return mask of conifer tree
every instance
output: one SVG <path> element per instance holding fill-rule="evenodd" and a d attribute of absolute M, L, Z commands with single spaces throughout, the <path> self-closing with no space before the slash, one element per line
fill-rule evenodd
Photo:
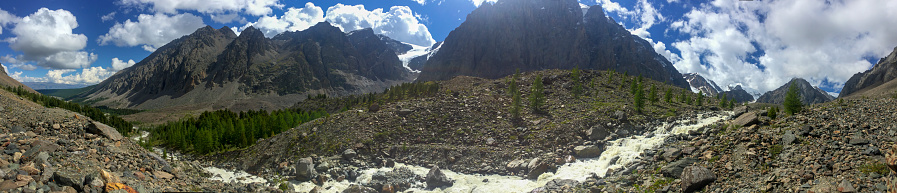
<path fill-rule="evenodd" d="M 801 111 L 803 106 L 803 105 L 800 99 L 801 95 L 798 90 L 795 84 L 793 82 L 789 87 L 785 97 L 784 104 L 785 112 L 790 115 L 792 115 Z"/>
<path fill-rule="evenodd" d="M 697 95 L 696 100 L 697 106 L 702 106 L 703 102 L 703 100 L 704 96 L 702 91 L 699 91 L 698 96 Z"/>
<path fill-rule="evenodd" d="M 531 93 L 529 97 L 530 103 L 530 108 L 532 111 L 537 113 L 543 111 L 542 106 L 545 102 L 545 98 L 543 92 L 543 88 L 542 79 L 541 75 L 537 75 L 532 85 Z"/>
<path fill-rule="evenodd" d="M 658 101 L 657 90 L 656 86 L 653 84 L 652 84 L 650 89 L 648 99 L 650 100 L 652 105 L 653 105 Z"/>
<path fill-rule="evenodd" d="M 667 88 L 666 92 L 665 90 L 664 98 L 667 103 L 672 103 L 672 90 L 671 88 Z"/>

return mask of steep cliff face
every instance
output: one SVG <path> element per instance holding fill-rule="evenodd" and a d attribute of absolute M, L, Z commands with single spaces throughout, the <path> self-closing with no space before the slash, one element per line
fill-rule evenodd
<path fill-rule="evenodd" d="M 402 66 L 394 51 L 369 30 L 363 30 L 350 36 L 330 24 L 322 22 L 303 31 L 287 32 L 268 39 L 257 29 L 251 27 L 246 29 L 238 36 L 228 28 L 216 29 L 204 27 L 189 35 L 171 42 L 132 67 L 125 69 L 101 83 L 95 88 L 77 97 L 86 101 L 95 101 L 99 105 L 121 108 L 154 109 L 183 105 L 194 105 L 207 102 L 217 108 L 232 108 L 243 101 L 253 101 L 242 105 L 250 109 L 258 106 L 275 108 L 289 105 L 305 98 L 306 93 L 324 93 L 330 95 L 341 95 L 380 91 L 391 85 L 412 80 L 414 75 Z"/>
<path fill-rule="evenodd" d="M 605 16 L 601 7 L 595 6 L 589 8 L 585 16 L 577 1 L 573 0 L 501 0 L 493 4 L 484 4 L 467 16 L 467 20 L 449 34 L 437 52 L 427 60 L 421 69 L 419 81 L 444 80 L 459 75 L 495 78 L 506 76 L 513 73 L 518 69 L 522 71 L 531 71 L 545 69 L 568 69 L 576 67 L 583 69 L 616 70 L 634 75 L 639 74 L 649 78 L 687 88 L 688 84 L 670 62 L 655 52 L 648 42 L 631 34 L 617 23 Z"/>
<path fill-rule="evenodd" d="M 791 84 L 795 84 L 800 94 L 800 98 L 803 104 L 807 105 L 811 104 L 822 103 L 830 101 L 834 98 L 825 92 L 822 92 L 818 89 L 805 80 L 801 78 L 795 78 L 788 83 L 772 91 L 770 91 L 764 94 L 757 99 L 756 102 L 760 103 L 783 104 L 787 92 Z"/>
<path fill-rule="evenodd" d="M 895 47 L 893 51 L 886 57 L 880 59 L 878 63 L 875 64 L 873 68 L 864 72 L 855 74 L 846 82 L 839 95 L 839 98 L 849 96 L 856 94 L 862 94 L 866 91 L 882 85 L 883 84 L 891 81 L 897 78 L 897 47 Z M 884 90 L 890 90 L 889 88 Z"/>

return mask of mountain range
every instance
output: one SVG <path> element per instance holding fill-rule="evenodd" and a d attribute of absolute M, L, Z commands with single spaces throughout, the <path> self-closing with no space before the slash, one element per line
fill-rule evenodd
<path fill-rule="evenodd" d="M 897 47 L 895 47 L 893 51 L 886 57 L 882 58 L 870 69 L 864 72 L 858 73 L 852 76 L 844 85 L 839 95 L 839 98 L 866 95 L 883 95 L 894 94 L 893 91 L 897 89 L 897 82 L 892 81 L 897 77 Z"/>
<path fill-rule="evenodd" d="M 286 32 L 267 39 L 260 30 L 252 27 L 246 29 L 238 36 L 228 27 L 217 29 L 208 26 L 166 44 L 138 63 L 117 73 L 91 89 L 75 97 L 80 100 L 93 101 L 94 105 L 117 108 L 154 109 L 178 106 L 188 106 L 237 109 L 277 109 L 290 106 L 312 94 L 324 94 L 335 96 L 373 92 L 379 92 L 392 85 L 413 80 L 415 75 L 403 66 L 396 53 L 407 48 L 384 36 L 378 36 L 368 29 L 346 33 L 326 22 L 322 22 L 302 31 Z"/>
<path fill-rule="evenodd" d="M 423 66 L 418 81 L 445 80 L 460 75 L 488 78 L 498 78 L 512 74 L 518 69 L 523 72 L 547 69 L 586 69 L 613 70 L 635 76 L 639 75 L 688 89 L 688 83 L 666 58 L 656 53 L 649 42 L 631 33 L 611 18 L 606 16 L 602 7 L 596 5 L 584 10 L 576 0 L 539 1 L 523 0 L 504 0 L 491 4 L 484 4 L 469 14 L 464 22 L 447 36 L 442 44 L 437 47 Z"/>
<path fill-rule="evenodd" d="M 794 84 L 800 94 L 801 101 L 804 105 L 822 103 L 830 101 L 836 98 L 832 96 L 826 92 L 817 87 L 812 86 L 809 82 L 804 79 L 800 78 L 795 78 L 790 81 L 782 86 L 774 90 L 767 92 L 758 98 L 756 102 L 760 103 L 783 104 L 785 96 L 789 89 L 790 85 Z"/>

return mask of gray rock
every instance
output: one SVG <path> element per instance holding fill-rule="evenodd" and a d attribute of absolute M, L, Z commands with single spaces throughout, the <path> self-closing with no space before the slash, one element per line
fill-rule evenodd
<path fill-rule="evenodd" d="M 342 153 L 342 157 L 347 160 L 351 160 L 357 156 L 357 153 L 352 149 L 347 149 Z"/>
<path fill-rule="evenodd" d="M 813 127 L 809 125 L 803 125 L 800 130 L 796 134 L 800 136 L 806 136 L 810 134 L 813 130 Z"/>
<path fill-rule="evenodd" d="M 673 161 L 677 159 L 681 156 L 682 153 L 680 149 L 676 148 L 666 148 L 664 151 L 664 153 L 662 155 L 665 160 L 669 162 Z"/>
<path fill-rule="evenodd" d="M 685 167 L 691 166 L 692 164 L 696 162 L 696 160 L 691 158 L 686 158 L 671 163 L 661 168 L 661 172 L 663 176 L 667 177 L 678 178 L 680 177 Z"/>
<path fill-rule="evenodd" d="M 574 187 L 575 188 L 581 184 L 580 182 L 575 180 L 569 179 L 555 179 L 551 181 L 550 181 L 544 186 L 542 187 L 543 189 L 544 190 L 539 192 L 569 192 L 574 191 Z"/>
<path fill-rule="evenodd" d="M 848 143 L 851 145 L 862 145 L 869 144 L 870 142 L 870 141 L 866 139 L 860 134 L 856 134 L 850 138 Z"/>
<path fill-rule="evenodd" d="M 450 179 L 443 173 L 441 171 L 438 167 L 439 166 L 434 166 L 428 173 L 426 177 L 426 180 L 427 188 L 431 188 L 429 189 L 440 187 L 449 187 L 453 185 L 454 181 L 454 180 Z"/>
<path fill-rule="evenodd" d="M 52 178 L 55 183 L 60 186 L 69 186 L 75 188 L 75 190 L 80 191 L 78 192 L 83 191 L 83 187 L 82 183 L 84 179 L 84 176 L 78 173 L 62 171 L 59 171 L 55 172 Z"/>
<path fill-rule="evenodd" d="M 687 166 L 683 171 L 680 177 L 681 181 L 681 185 L 682 191 L 688 193 L 698 191 L 716 180 L 715 174 L 708 169 L 700 166 Z"/>
<path fill-rule="evenodd" d="M 782 137 L 782 141 L 783 145 L 789 145 L 793 143 L 795 141 L 796 137 L 793 133 L 792 135 L 792 131 L 788 130 L 790 131 L 786 131 L 786 132 Z"/>
<path fill-rule="evenodd" d="M 313 161 L 311 157 L 308 157 L 304 158 L 300 158 L 297 166 L 296 167 L 296 176 L 297 180 L 302 181 L 307 181 L 315 178 L 317 175 L 315 171 L 314 165 Z"/>
<path fill-rule="evenodd" d="M 17 143 L 10 143 L 3 152 L 7 154 L 10 155 L 11 155 L 15 153 L 20 151 L 18 147 Z"/>
<path fill-rule="evenodd" d="M 540 174 L 547 172 L 548 168 L 548 165 L 540 159 L 539 158 L 535 158 L 531 160 L 527 166 L 528 171 L 526 177 L 526 178 L 531 179 L 537 179 Z"/>
<path fill-rule="evenodd" d="M 582 158 L 591 158 L 599 156 L 603 151 L 604 150 L 600 147 L 595 145 L 588 145 L 584 146 L 576 146 L 573 151 L 576 156 Z"/>
<path fill-rule="evenodd" d="M 735 119 L 733 123 L 735 125 L 744 127 L 759 123 L 759 121 L 758 117 L 755 112 L 750 112 L 742 115 Z"/>
<path fill-rule="evenodd" d="M 857 191 L 850 182 L 845 179 L 844 178 L 838 186 L 838 191 L 842 193 L 853 193 L 857 192 Z"/>
<path fill-rule="evenodd" d="M 627 116 L 625 112 L 621 111 L 617 110 L 619 111 L 615 111 L 614 115 L 614 119 L 615 118 L 620 121 L 625 121 L 627 120 Z"/>
<path fill-rule="evenodd" d="M 511 172 L 518 172 L 526 169 L 528 165 L 527 164 L 526 160 L 521 159 L 517 159 L 510 162 L 506 165 L 506 169 Z"/>
<path fill-rule="evenodd" d="M 36 157 L 36 159 L 37 163 L 48 164 L 49 154 L 46 152 L 40 152 Z"/>
<path fill-rule="evenodd" d="M 315 167 L 315 170 L 319 173 L 325 173 L 330 169 L 330 165 L 329 162 L 325 161 L 323 161 Z"/>
<path fill-rule="evenodd" d="M 881 150 L 880 152 L 879 148 L 872 146 L 868 146 L 866 150 L 863 151 L 863 154 L 866 155 L 874 156 L 875 155 L 879 155 L 881 154 Z"/>
<path fill-rule="evenodd" d="M 740 107 L 736 107 L 733 112 L 734 112 L 733 117 L 738 117 L 743 114 L 747 112 L 747 106 L 738 106 Z"/>
<path fill-rule="evenodd" d="M 87 130 L 90 134 L 91 133 L 103 136 L 116 141 L 120 140 L 123 138 L 122 136 L 116 129 L 102 123 L 97 122 L 95 121 L 91 121 L 89 126 Z"/>
<path fill-rule="evenodd" d="M 341 192 L 344 193 L 378 193 L 378 191 L 372 188 L 359 185 L 351 185 L 346 189 Z"/>
<path fill-rule="evenodd" d="M 588 131 L 587 129 L 586 135 L 588 136 L 588 140 L 603 140 L 607 138 L 607 137 L 610 133 L 606 127 L 600 124 L 597 124 L 589 129 Z"/>
<path fill-rule="evenodd" d="M 414 111 L 410 109 L 402 109 L 398 111 L 397 110 L 397 114 L 404 117 L 413 113 Z"/>
<path fill-rule="evenodd" d="M 156 154 L 154 153 L 148 153 L 145 155 L 151 158 L 158 163 L 163 167 L 159 169 L 161 169 L 164 171 L 168 172 L 172 172 L 172 168 L 170 164 L 165 160 Z"/>
<path fill-rule="evenodd" d="M 18 125 L 15 125 L 11 127 L 10 130 L 11 133 L 19 133 L 27 131 L 23 127 Z"/>

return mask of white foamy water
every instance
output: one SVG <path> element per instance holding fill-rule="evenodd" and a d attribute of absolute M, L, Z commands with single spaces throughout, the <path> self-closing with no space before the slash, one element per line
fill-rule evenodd
<path fill-rule="evenodd" d="M 583 181 L 594 173 L 604 177 L 607 170 L 620 168 L 639 158 L 639 154 L 662 144 L 664 139 L 674 134 L 681 134 L 727 119 L 729 112 L 714 116 L 698 115 L 698 121 L 694 124 L 688 124 L 689 121 L 678 121 L 674 123 L 666 123 L 654 129 L 652 137 L 639 136 L 623 138 L 607 142 L 605 151 L 597 158 L 578 160 L 574 163 L 569 163 L 559 167 L 555 173 L 544 173 L 536 180 L 529 180 L 514 176 L 467 174 L 458 173 L 443 169 L 442 171 L 446 176 L 456 181 L 453 186 L 443 189 L 428 190 L 424 189 L 425 183 L 416 184 L 405 192 L 445 192 L 460 193 L 523 192 L 529 192 L 534 189 L 543 186 L 553 179 L 571 179 L 579 181 Z M 360 184 L 369 183 L 373 174 L 380 171 L 385 172 L 401 167 L 406 167 L 416 174 L 425 177 L 430 168 L 406 165 L 397 162 L 395 168 L 383 168 L 367 169 L 362 171 L 356 182 L 345 181 L 341 182 L 328 181 L 321 187 L 326 189 L 322 192 L 341 192 L 352 184 Z M 309 182 L 298 183 L 293 182 L 292 187 L 299 192 L 307 192 L 316 186 Z M 615 164 L 610 164 L 611 158 L 619 157 Z M 676 124 L 668 132 L 666 128 L 672 124 Z"/>
<path fill-rule="evenodd" d="M 243 171 L 229 171 L 224 169 L 213 167 L 205 167 L 204 170 L 212 174 L 212 176 L 208 179 L 222 181 L 232 183 L 267 183 L 267 181 L 263 178 L 249 174 Z"/>

